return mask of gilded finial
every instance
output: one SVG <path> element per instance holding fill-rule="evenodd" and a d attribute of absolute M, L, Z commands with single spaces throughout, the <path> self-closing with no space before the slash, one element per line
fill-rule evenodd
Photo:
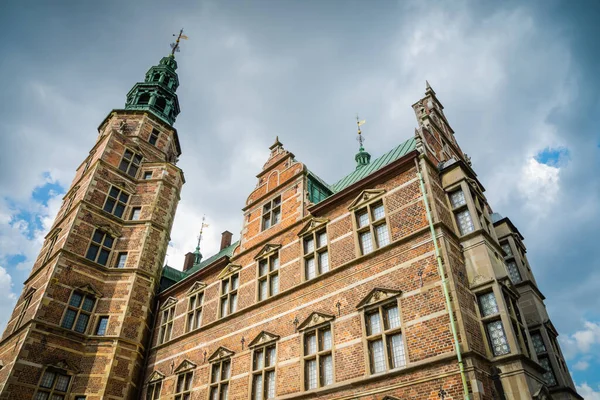
<path fill-rule="evenodd" d="M 357 125 L 357 129 L 358 135 L 357 139 L 359 143 L 360 147 L 360 149 L 363 149 L 363 145 L 364 139 L 362 135 L 362 130 L 361 132 L 360 126 L 366 123 L 366 120 L 360 120 L 358 114 L 356 116 Z"/>
<path fill-rule="evenodd" d="M 203 215 L 201 226 L 198 238 L 197 245 L 195 252 L 194 251 L 195 257 L 194 264 L 199 264 L 201 260 L 202 256 L 200 252 L 200 246 L 202 238 L 203 230 L 204 228 L 209 226 L 205 221 L 205 215 Z"/>
<path fill-rule="evenodd" d="M 355 159 L 357 163 L 357 169 L 365 165 L 369 164 L 370 160 L 370 154 L 364 150 L 363 144 L 364 142 L 364 137 L 362 136 L 361 125 L 365 124 L 367 120 L 362 120 L 361 121 L 357 113 L 356 119 L 358 136 L 357 135 L 357 140 L 359 143 L 359 152 L 356 154 Z"/>
<path fill-rule="evenodd" d="M 174 53 L 180 51 L 180 40 L 182 39 L 186 40 L 189 38 L 185 35 L 183 35 L 183 29 L 181 29 L 179 33 L 180 34 L 173 34 L 173 36 L 177 36 L 177 38 L 175 42 L 170 44 L 172 50 L 170 55 L 174 58 Z"/>

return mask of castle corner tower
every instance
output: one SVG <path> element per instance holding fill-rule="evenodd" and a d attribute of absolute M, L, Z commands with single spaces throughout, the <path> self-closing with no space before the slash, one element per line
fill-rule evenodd
<path fill-rule="evenodd" d="M 139 395 L 138 384 L 144 361 L 152 317 L 154 296 L 157 291 L 175 213 L 184 179 L 183 173 L 176 165 L 181 150 L 176 130 L 172 126 L 180 111 L 176 90 L 179 84 L 174 54 L 179 45 L 180 34 L 172 53 L 147 71 L 144 82 L 136 83 L 128 94 L 125 108 L 111 111 L 99 126 L 97 139 L 88 155 L 78 167 L 74 178 L 28 278 L 0 341 L 0 400 L 133 399 Z"/>

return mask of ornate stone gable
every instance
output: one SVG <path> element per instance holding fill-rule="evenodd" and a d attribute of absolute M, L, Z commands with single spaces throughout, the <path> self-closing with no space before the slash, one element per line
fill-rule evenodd
<path fill-rule="evenodd" d="M 375 288 L 369 292 L 369 293 L 364 299 L 360 301 L 356 307 L 360 309 L 364 307 L 382 302 L 399 296 L 402 292 L 399 290 L 383 288 Z"/>
<path fill-rule="evenodd" d="M 106 224 L 100 224 L 102 225 L 97 225 L 96 228 L 99 229 L 104 232 L 115 238 L 122 237 L 121 232 L 118 231 L 110 225 Z"/>
<path fill-rule="evenodd" d="M 54 362 L 48 365 L 48 366 L 59 370 L 64 371 L 75 374 L 79 373 L 81 371 L 77 367 L 68 361 L 64 359 L 62 359 Z"/>
<path fill-rule="evenodd" d="M 178 300 L 174 297 L 170 297 L 161 305 L 160 309 L 163 310 L 168 308 L 177 304 Z"/>
<path fill-rule="evenodd" d="M 265 331 L 261 331 L 248 345 L 249 348 L 255 347 L 267 344 L 275 341 L 279 339 L 281 337 L 279 336 Z"/>
<path fill-rule="evenodd" d="M 300 237 L 310 233 L 323 227 L 329 222 L 329 219 L 325 218 L 312 217 L 303 227 L 299 232 L 298 235 Z"/>
<path fill-rule="evenodd" d="M 102 298 L 102 294 L 93 284 L 89 283 L 82 286 L 76 288 L 76 290 L 86 293 L 90 294 L 98 298 Z"/>
<path fill-rule="evenodd" d="M 258 253 L 254 258 L 255 258 L 255 260 L 261 259 L 267 257 L 271 255 L 277 251 L 281 248 L 281 244 L 266 244 Z"/>
<path fill-rule="evenodd" d="M 232 351 L 222 346 L 220 346 L 208 359 L 208 361 L 212 363 L 213 362 L 232 357 L 235 353 Z"/>
<path fill-rule="evenodd" d="M 355 210 L 372 201 L 383 196 L 386 192 L 385 189 L 367 189 L 362 191 L 360 195 L 349 205 L 348 209 L 351 211 Z"/>
<path fill-rule="evenodd" d="M 313 312 L 298 326 L 297 330 L 304 330 L 312 328 L 325 323 L 331 322 L 335 318 L 334 316 L 318 312 Z"/>
<path fill-rule="evenodd" d="M 184 359 L 174 371 L 175 375 L 176 374 L 194 369 L 195 367 L 196 369 L 196 364 L 186 359 Z"/>
<path fill-rule="evenodd" d="M 160 372 L 161 371 L 155 370 L 150 376 L 147 382 L 148 383 L 155 382 L 164 379 L 165 375 Z"/>
<path fill-rule="evenodd" d="M 199 281 L 196 281 L 190 288 L 187 293 L 187 295 L 189 295 L 193 294 L 202 290 L 208 286 L 204 283 Z"/>
<path fill-rule="evenodd" d="M 218 276 L 217 278 L 218 280 L 223 279 L 237 272 L 243 268 L 239 265 L 233 264 L 228 264 L 221 272 Z"/>

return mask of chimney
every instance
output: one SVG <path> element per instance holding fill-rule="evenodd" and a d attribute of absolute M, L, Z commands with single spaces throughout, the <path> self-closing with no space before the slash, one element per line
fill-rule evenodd
<path fill-rule="evenodd" d="M 188 252 L 185 256 L 184 266 L 183 267 L 183 271 L 185 271 L 189 270 L 193 266 L 195 259 L 195 254 L 191 252 Z"/>
<path fill-rule="evenodd" d="M 222 234 L 220 249 L 220 251 L 227 247 L 229 247 L 231 244 L 232 237 L 232 233 L 228 231 L 224 231 Z"/>

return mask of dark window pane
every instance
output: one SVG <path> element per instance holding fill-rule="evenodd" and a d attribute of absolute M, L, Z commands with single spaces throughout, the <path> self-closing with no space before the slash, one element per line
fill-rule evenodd
<path fill-rule="evenodd" d="M 124 160 L 122 160 L 119 166 L 119 169 L 124 172 L 128 172 L 127 171 L 129 165 L 128 161 Z"/>
<path fill-rule="evenodd" d="M 98 263 L 105 266 L 107 263 L 110 252 L 104 249 L 101 249 L 100 252 L 97 262 Z"/>
<path fill-rule="evenodd" d="M 97 243 L 101 243 L 104 235 L 102 231 L 96 230 L 93 236 L 93 238 L 92 240 Z"/>
<path fill-rule="evenodd" d="M 105 203 L 103 210 L 107 212 L 112 213 L 113 207 L 114 209 L 115 202 L 113 199 L 109 198 L 108 198 Z"/>
<path fill-rule="evenodd" d="M 91 312 L 95 303 L 95 300 L 92 298 L 88 296 L 86 296 L 83 303 L 82 309 L 86 311 Z"/>
<path fill-rule="evenodd" d="M 87 252 L 86 257 L 88 259 L 92 261 L 95 261 L 96 257 L 99 247 L 93 244 L 91 244 Z"/>
<path fill-rule="evenodd" d="M 68 388 L 70 380 L 70 376 L 64 375 L 58 375 L 55 387 L 55 389 L 62 392 L 66 392 Z"/>
<path fill-rule="evenodd" d="M 107 248 L 112 248 L 112 247 L 114 240 L 111 236 L 107 235 L 106 236 L 104 240 L 104 246 L 109 247 Z"/>
<path fill-rule="evenodd" d="M 116 187 L 111 187 L 110 194 L 111 197 L 116 198 L 118 197 L 119 193 L 119 189 L 115 188 Z"/>
<path fill-rule="evenodd" d="M 75 331 L 80 333 L 84 333 L 86 329 L 89 320 L 89 316 L 86 314 L 81 313 L 83 314 L 80 314 L 77 320 L 77 322 L 75 326 Z"/>
<path fill-rule="evenodd" d="M 118 203 L 115 210 L 114 215 L 120 218 L 121 218 L 124 212 L 125 208 L 125 207 L 122 203 Z"/>
<path fill-rule="evenodd" d="M 138 167 L 134 165 L 132 165 L 129 169 L 127 173 L 131 176 L 134 177 L 137 175 Z"/>
<path fill-rule="evenodd" d="M 133 155 L 133 154 L 130 150 L 126 150 L 124 154 L 124 158 L 128 160 L 132 160 L 131 159 Z"/>
<path fill-rule="evenodd" d="M 61 326 L 68 329 L 71 329 L 73 325 L 76 316 L 76 312 L 73 310 L 69 309 L 66 313 L 62 323 Z"/>
<path fill-rule="evenodd" d="M 79 307 L 81 303 L 82 297 L 83 296 L 78 293 L 73 293 L 70 300 L 69 304 L 75 307 Z"/>
<path fill-rule="evenodd" d="M 122 202 L 127 203 L 129 198 L 129 195 L 125 193 L 121 193 L 120 197 L 119 195 L 119 200 Z"/>

